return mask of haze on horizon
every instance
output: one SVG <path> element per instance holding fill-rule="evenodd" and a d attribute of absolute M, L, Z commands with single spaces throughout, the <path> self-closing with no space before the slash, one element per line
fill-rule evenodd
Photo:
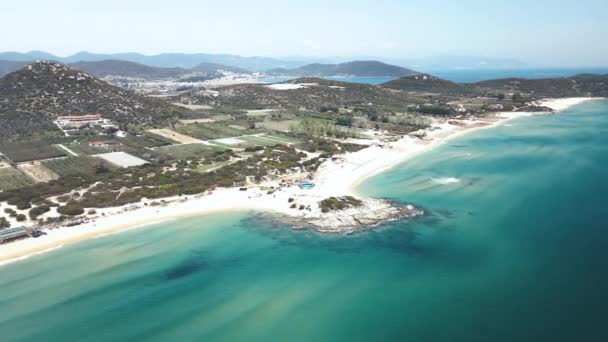
<path fill-rule="evenodd" d="M 263 0 L 254 2 L 243 0 L 208 1 L 176 0 L 169 3 L 155 0 L 120 1 L 116 0 L 94 1 L 60 0 L 52 2 L 41 0 L 22 0 L 18 4 L 6 2 L 0 3 L 0 51 L 21 51 L 40 50 L 64 56 L 85 50 L 100 53 L 137 52 L 148 54 L 175 52 L 229 53 L 250 56 L 336 56 L 352 58 L 367 56 L 379 56 L 397 59 L 407 59 L 441 55 L 502 57 L 516 59 L 535 66 L 607 66 L 608 46 L 605 42 L 608 31 L 608 2 L 604 0 L 554 1 L 547 0 L 498 2 L 467 0 L 456 2 L 445 0 L 408 1 L 380 0 L 321 1 Z"/>

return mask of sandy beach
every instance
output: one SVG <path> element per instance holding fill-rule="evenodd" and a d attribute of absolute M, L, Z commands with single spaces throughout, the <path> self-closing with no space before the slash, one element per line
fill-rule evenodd
<path fill-rule="evenodd" d="M 306 190 L 295 185 L 279 187 L 280 181 L 269 182 L 262 184 L 265 188 L 273 186 L 280 189 L 271 194 L 257 187 L 242 191 L 237 188 L 218 189 L 202 195 L 166 198 L 163 205 L 144 205 L 145 200 L 139 204 L 116 208 L 98 209 L 96 216 L 85 223 L 76 226 L 44 230 L 48 234 L 38 238 L 30 238 L 0 245 L 0 265 L 22 260 L 32 255 L 54 250 L 76 242 L 161 222 L 218 211 L 235 210 L 250 210 L 274 212 L 295 218 L 312 219 L 326 219 L 319 209 L 317 203 L 327 197 L 351 195 L 364 198 L 354 190 L 363 180 L 395 166 L 417 155 L 429 151 L 451 139 L 481 129 L 492 128 L 518 117 L 533 115 L 533 113 L 508 112 L 499 114 L 492 120 L 460 120 L 463 125 L 452 125 L 446 122 L 433 124 L 424 139 L 407 136 L 397 141 L 389 143 L 376 143 L 360 151 L 338 156 L 338 158 L 324 162 L 313 176 L 314 188 Z M 560 111 L 579 103 L 589 100 L 591 98 L 569 98 L 542 100 L 542 105 Z M 292 202 L 307 209 L 291 208 Z M 376 204 L 370 201 L 372 207 Z"/>

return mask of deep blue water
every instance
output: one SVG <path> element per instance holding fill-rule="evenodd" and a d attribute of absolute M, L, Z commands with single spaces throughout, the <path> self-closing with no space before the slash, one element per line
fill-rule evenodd
<path fill-rule="evenodd" d="M 389 77 L 371 78 L 357 77 L 323 77 L 326 79 L 340 81 L 344 82 L 359 83 L 375 85 L 385 83 L 394 79 Z M 257 80 L 263 83 L 277 83 L 287 81 L 296 78 L 294 77 L 262 77 Z"/>
<path fill-rule="evenodd" d="M 462 136 L 363 183 L 360 192 L 423 206 L 429 214 L 416 220 L 395 222 L 353 236 L 329 236 L 306 231 L 295 231 L 248 212 L 217 214 L 169 222 L 76 244 L 0 268 L 0 341 L 460 341 L 607 342 L 608 328 L 605 317 L 608 300 L 608 231 L 605 196 L 608 191 L 608 101 L 593 101 L 556 115 L 521 118 L 502 126 Z M 457 182 L 442 181 L 453 177 Z"/>

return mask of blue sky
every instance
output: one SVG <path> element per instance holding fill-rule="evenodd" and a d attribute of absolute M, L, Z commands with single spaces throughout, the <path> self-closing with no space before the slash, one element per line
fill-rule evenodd
<path fill-rule="evenodd" d="M 148 54 L 166 52 L 200 52 L 274 56 L 300 55 L 307 56 L 378 56 L 413 58 L 436 55 L 466 55 L 512 57 L 533 64 L 547 66 L 608 66 L 608 0 L 549 1 L 543 0 L 480 1 L 476 0 L 449 1 L 445 0 L 410 1 L 378 0 L 323 0 L 292 1 L 288 0 L 169 0 L 102 0 L 21 0 L 0 2 L 0 51 L 44 50 L 62 56 L 85 50 L 96 52 L 140 52 Z"/>

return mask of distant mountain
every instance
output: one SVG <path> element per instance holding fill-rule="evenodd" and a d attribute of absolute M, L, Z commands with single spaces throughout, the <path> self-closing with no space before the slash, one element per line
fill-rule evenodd
<path fill-rule="evenodd" d="M 173 79 L 178 78 L 190 72 L 188 70 L 180 68 L 167 68 L 155 67 L 133 62 L 118 60 L 106 60 L 100 61 L 80 62 L 69 64 L 71 68 L 89 73 L 90 74 L 99 77 L 114 76 L 149 79 Z"/>
<path fill-rule="evenodd" d="M 63 63 L 69 63 L 112 60 L 120 60 L 160 67 L 177 67 L 189 69 L 194 67 L 202 63 L 213 63 L 255 71 L 261 71 L 273 68 L 294 68 L 307 64 L 307 62 L 295 60 L 290 58 L 280 59 L 268 57 L 246 57 L 228 54 L 211 54 L 197 53 L 193 54 L 179 53 L 166 53 L 154 55 L 145 55 L 138 53 L 129 53 L 101 54 L 86 52 L 80 52 L 70 56 L 65 57 L 61 57 L 38 51 L 32 51 L 26 53 L 8 52 L 0 53 L 0 60 L 23 61 L 50 60 L 57 61 Z"/>
<path fill-rule="evenodd" d="M 558 97 L 608 97 L 608 75 L 586 74 L 563 78 L 530 79 L 518 78 L 509 78 L 483 81 L 475 83 L 456 83 L 425 74 L 417 75 L 404 77 L 382 84 L 381 87 L 409 92 L 440 93 L 445 95 L 466 96 L 481 96 L 491 94 L 519 94 L 535 98 Z"/>
<path fill-rule="evenodd" d="M 0 60 L 0 61 L 0 77 L 2 77 L 7 74 L 15 71 L 23 67 L 29 63 L 25 61 L 2 60 Z"/>
<path fill-rule="evenodd" d="M 26 53 L 14 52 L 0 52 L 0 60 L 19 61 L 24 61 L 29 62 L 39 60 L 55 60 L 59 62 L 60 58 L 51 54 L 41 51 L 31 51 Z"/>
<path fill-rule="evenodd" d="M 74 70 L 54 62 L 37 62 L 27 66 L 0 79 L 0 140 L 13 140 L 37 134 L 52 126 L 51 121 L 53 117 L 72 114 L 99 113 L 120 123 L 137 124 L 162 124 L 172 121 L 185 110 L 158 99 L 150 98 L 109 84 L 81 71 Z"/>
<path fill-rule="evenodd" d="M 200 72 L 213 73 L 217 72 L 224 71 L 240 74 L 252 74 L 252 72 L 248 70 L 241 68 L 215 63 L 204 62 L 197 65 L 191 68 L 189 70 Z"/>
<path fill-rule="evenodd" d="M 353 61 L 339 64 L 320 64 L 318 63 L 306 65 L 295 69 L 286 69 L 282 68 L 269 70 L 265 73 L 272 75 L 281 76 L 312 77 L 345 76 L 360 77 L 400 77 L 413 75 L 418 73 L 412 70 L 398 66 L 386 64 L 378 61 Z"/>
<path fill-rule="evenodd" d="M 608 75 L 583 74 L 571 77 L 563 78 L 532 79 L 512 78 L 483 81 L 473 84 L 479 89 L 483 91 L 489 91 L 511 93 L 518 93 L 534 95 L 538 97 L 608 97 Z"/>
<path fill-rule="evenodd" d="M 438 93 L 454 95 L 463 95 L 472 94 L 474 91 L 473 87 L 469 85 L 460 84 L 438 78 L 428 74 L 417 74 L 419 75 L 408 76 L 393 80 L 383 84 L 381 86 L 385 88 L 408 91 L 426 93 Z"/>

